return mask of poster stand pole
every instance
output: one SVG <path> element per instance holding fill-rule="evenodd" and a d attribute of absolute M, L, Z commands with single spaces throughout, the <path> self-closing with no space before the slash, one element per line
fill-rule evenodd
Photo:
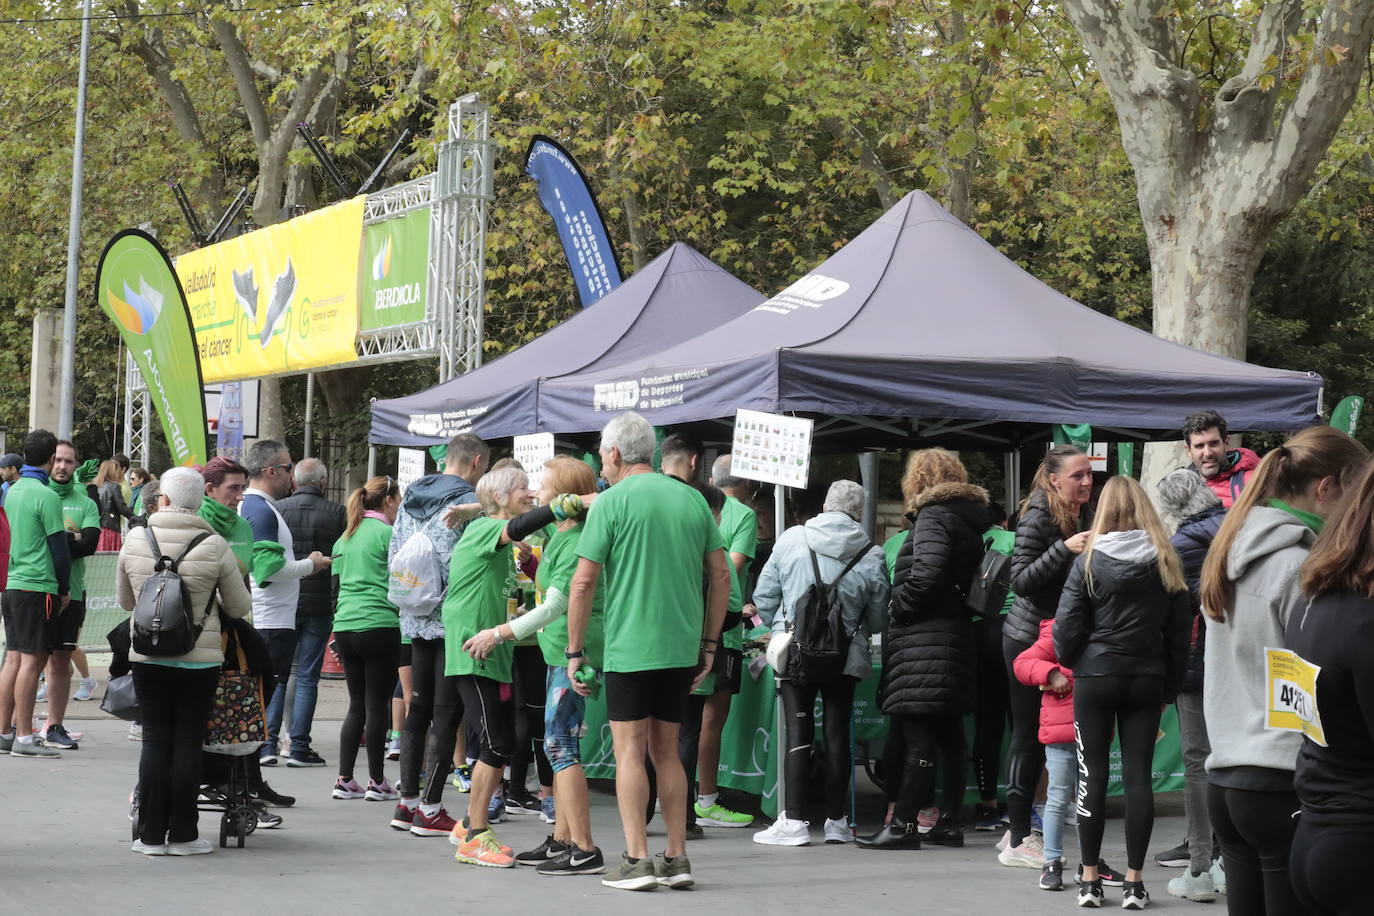
<path fill-rule="evenodd" d="M 305 408 L 303 430 L 303 458 L 309 458 L 313 457 L 312 447 L 313 443 L 313 415 L 315 374 L 311 372 L 306 374 Z"/>
<path fill-rule="evenodd" d="M 774 675 L 775 708 L 774 739 L 778 754 L 777 777 L 777 805 L 778 817 L 785 816 L 786 780 L 786 764 L 787 750 L 785 714 L 781 694 L 780 683 L 775 670 Z M 784 531 L 786 518 L 786 503 L 785 486 L 775 483 L 774 514 L 775 525 L 774 544 Z"/>

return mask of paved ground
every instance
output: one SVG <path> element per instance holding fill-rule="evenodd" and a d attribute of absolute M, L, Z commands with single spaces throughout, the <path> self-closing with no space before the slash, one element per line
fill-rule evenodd
<path fill-rule="evenodd" d="M 82 702 L 69 717 L 70 728 L 86 731 L 81 749 L 53 762 L 0 758 L 0 880 L 7 888 L 20 877 L 35 906 L 76 913 L 323 914 L 486 911 L 516 907 L 518 913 L 558 907 L 557 914 L 673 911 L 842 913 L 857 906 L 880 905 L 895 911 L 932 913 L 1065 914 L 1073 910 L 1071 893 L 1051 894 L 1035 889 L 1036 871 L 1000 867 L 994 859 L 995 834 L 972 834 L 964 850 L 934 848 L 908 853 L 880 853 L 830 846 L 784 849 L 754 845 L 747 830 L 708 830 L 708 838 L 688 845 L 699 886 L 691 893 L 662 889 L 650 895 L 609 890 L 590 877 L 559 880 L 537 877 L 530 869 L 492 870 L 458 865 L 446 840 L 416 838 L 388 829 L 390 805 L 329 799 L 332 769 L 268 771 L 275 788 L 300 797 L 282 829 L 255 833 L 242 851 L 232 847 L 201 858 L 145 858 L 131 853 L 126 799 L 135 777 L 139 745 L 126 740 L 127 727 Z M 609 860 L 624 848 L 613 795 L 605 785 L 592 795 L 594 832 Z M 1161 796 L 1152 852 L 1176 842 L 1184 833 L 1178 796 Z M 519 850 L 536 845 L 548 831 L 535 816 L 523 816 L 497 827 L 499 839 Z M 1151 868 L 1146 876 L 1156 907 L 1184 910 L 1197 905 L 1167 897 L 1163 884 L 1177 871 Z M 325 720 L 316 729 L 318 748 L 333 762 L 338 723 Z M 1124 866 L 1120 819 L 1108 824 L 1106 858 Z M 874 824 L 881 801 L 869 785 L 860 796 L 861 824 Z M 338 715 L 341 686 L 330 684 L 322 701 L 321 713 Z M 456 815 L 464 809 L 464 797 L 450 788 L 446 799 Z M 203 815 L 202 834 L 217 836 L 217 815 Z M 661 822 L 651 825 L 651 848 L 662 848 Z"/>

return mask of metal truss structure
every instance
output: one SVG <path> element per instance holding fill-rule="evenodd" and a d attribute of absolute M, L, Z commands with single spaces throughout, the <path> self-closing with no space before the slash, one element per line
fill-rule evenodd
<path fill-rule="evenodd" d="M 336 368 L 438 357 L 440 382 L 477 367 L 482 360 L 486 222 L 489 202 L 493 197 L 495 144 L 490 137 L 490 111 L 477 94 L 469 94 L 450 105 L 448 139 L 439 144 L 437 172 L 369 194 L 364 205 L 364 227 L 428 207 L 431 216 L 425 320 L 358 334 L 356 359 L 352 363 L 319 368 L 315 372 Z M 148 465 L 152 415 L 151 403 L 140 373 L 130 356 L 127 363 L 123 450 L 135 465 Z"/>

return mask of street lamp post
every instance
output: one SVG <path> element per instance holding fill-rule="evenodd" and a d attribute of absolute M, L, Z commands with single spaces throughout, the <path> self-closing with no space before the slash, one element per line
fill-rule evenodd
<path fill-rule="evenodd" d="M 83 10 L 76 109 L 71 194 L 70 198 L 66 285 L 64 307 L 62 366 L 58 426 L 58 436 L 71 439 L 73 433 L 75 370 L 76 305 L 79 276 L 79 258 L 81 235 L 81 214 L 84 174 L 83 170 L 86 98 L 92 0 L 85 0 Z"/>

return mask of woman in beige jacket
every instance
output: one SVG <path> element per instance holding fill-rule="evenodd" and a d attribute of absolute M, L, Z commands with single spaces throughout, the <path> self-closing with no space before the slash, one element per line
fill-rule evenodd
<path fill-rule="evenodd" d="M 200 784 L 203 741 L 222 662 L 220 614 L 243 619 L 251 610 L 251 598 L 237 563 L 226 541 L 197 513 L 205 488 L 201 475 L 188 468 L 175 468 L 163 474 L 157 512 L 147 522 L 162 555 L 176 559 L 197 535 L 209 534 L 186 555 L 178 569 L 191 605 L 195 625 L 204 625 L 192 650 L 182 656 L 150 658 L 131 651 L 130 658 L 143 729 L 143 740 L 139 771 L 143 831 L 131 850 L 146 855 L 195 855 L 211 852 L 214 845 L 198 836 L 196 799 Z M 144 581 L 154 572 L 155 556 L 147 535 L 138 530 L 125 540 L 118 559 L 117 582 L 121 607 L 131 612 Z"/>

